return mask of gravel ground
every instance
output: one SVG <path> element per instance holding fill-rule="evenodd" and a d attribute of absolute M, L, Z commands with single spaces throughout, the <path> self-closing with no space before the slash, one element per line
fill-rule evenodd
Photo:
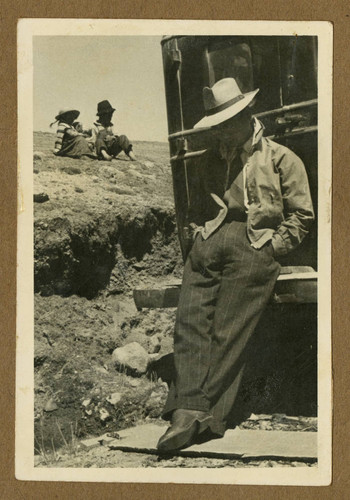
<path fill-rule="evenodd" d="M 171 353 L 175 311 L 171 309 L 137 311 L 132 298 L 132 290 L 136 287 L 161 286 L 180 280 L 182 272 L 182 260 L 177 238 L 168 147 L 165 143 L 135 142 L 134 149 L 139 161 L 132 163 L 122 154 L 110 163 L 92 159 L 78 160 L 54 157 L 51 153 L 53 134 L 35 132 L 34 137 L 35 250 L 35 441 L 36 465 L 42 467 L 239 467 L 314 466 L 306 463 L 285 461 L 250 461 L 179 457 L 160 459 L 154 455 L 111 451 L 104 447 L 83 451 L 78 444 L 81 439 L 119 430 L 145 421 L 160 422 L 160 416 L 167 394 L 167 384 L 153 370 L 135 375 L 116 368 L 112 360 L 112 351 L 136 341 L 149 356 L 160 357 Z M 274 374 L 260 378 L 255 401 L 264 400 L 269 408 L 275 408 L 274 414 L 246 416 L 240 427 L 246 429 L 317 431 L 317 422 L 309 408 L 302 407 L 301 414 L 310 416 L 287 419 L 279 405 L 285 387 Z M 294 337 L 286 334 L 280 344 L 287 354 Z M 256 413 L 265 411 L 264 406 L 256 405 Z M 281 364 L 271 358 L 268 362 L 273 366 Z M 300 329 L 300 336 L 307 339 L 307 333 Z"/>

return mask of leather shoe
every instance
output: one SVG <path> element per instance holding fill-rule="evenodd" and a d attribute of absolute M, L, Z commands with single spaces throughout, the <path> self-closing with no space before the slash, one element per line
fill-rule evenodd
<path fill-rule="evenodd" d="M 209 423 L 212 419 L 212 415 L 207 412 L 196 410 L 178 409 L 174 411 L 172 419 L 172 425 L 159 440 L 157 447 L 159 451 L 173 451 L 188 447 L 189 446 L 194 443 L 196 437 L 208 427 Z"/>

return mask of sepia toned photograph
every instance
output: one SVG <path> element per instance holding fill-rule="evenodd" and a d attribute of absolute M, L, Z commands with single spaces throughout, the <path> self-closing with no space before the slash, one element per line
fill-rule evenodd
<path fill-rule="evenodd" d="M 18 22 L 18 93 L 19 125 L 18 258 L 16 478 L 36 480 L 325 485 L 331 482 L 331 390 L 330 243 L 332 104 L 332 27 L 325 22 L 71 20 L 28 19 Z"/>

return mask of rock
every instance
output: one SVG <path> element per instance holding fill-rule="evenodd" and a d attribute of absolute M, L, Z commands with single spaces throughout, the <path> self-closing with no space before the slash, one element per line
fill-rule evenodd
<path fill-rule="evenodd" d="M 61 170 L 66 173 L 70 175 L 76 175 L 81 173 L 81 169 L 79 167 L 73 166 L 69 166 L 67 167 L 63 167 Z"/>
<path fill-rule="evenodd" d="M 50 355 L 50 347 L 47 342 L 46 342 L 42 339 L 35 339 L 35 343 L 34 362 L 34 367 L 37 368 L 40 366 L 42 366 L 47 359 Z"/>
<path fill-rule="evenodd" d="M 134 192 L 130 189 L 122 187 L 112 186 L 107 188 L 108 190 L 109 191 L 117 194 L 126 195 L 134 195 Z"/>
<path fill-rule="evenodd" d="M 49 197 L 47 193 L 45 193 L 42 187 L 43 186 L 37 185 L 34 187 L 33 198 L 34 202 L 39 203 L 43 203 L 49 200 Z"/>
<path fill-rule="evenodd" d="M 150 366 L 153 366 L 153 363 L 158 361 L 160 359 L 160 355 L 159 352 L 149 353 Z"/>
<path fill-rule="evenodd" d="M 161 348 L 161 337 L 154 335 L 149 340 L 148 347 L 148 351 L 150 354 L 154 354 L 159 353 L 159 352 Z"/>
<path fill-rule="evenodd" d="M 43 203 L 49 200 L 49 195 L 48 197 L 47 193 L 37 193 L 39 194 L 34 194 L 33 198 L 34 202 L 39 203 Z"/>
<path fill-rule="evenodd" d="M 77 186 L 75 186 L 75 192 L 79 193 L 83 193 L 85 191 L 83 189 Z"/>
<path fill-rule="evenodd" d="M 130 169 L 129 174 L 136 178 L 141 179 L 139 178 L 143 178 L 142 174 L 141 174 L 135 170 L 131 170 Z"/>
<path fill-rule="evenodd" d="M 91 401 L 91 399 L 87 399 L 82 402 L 82 406 L 86 407 L 90 405 Z"/>
<path fill-rule="evenodd" d="M 115 176 L 119 182 L 125 179 L 126 177 L 125 173 L 118 170 L 115 171 Z"/>
<path fill-rule="evenodd" d="M 128 344 L 123 347 L 115 349 L 112 355 L 112 360 L 115 365 L 117 369 L 121 370 L 125 369 L 126 373 L 132 374 L 139 375 L 146 373 L 149 361 L 149 356 L 147 352 L 138 342 L 133 342 Z"/>
<path fill-rule="evenodd" d="M 100 173 L 104 176 L 108 178 L 113 177 L 115 173 L 115 169 L 114 167 L 104 166 L 100 169 Z"/>
<path fill-rule="evenodd" d="M 133 268 L 138 271 L 144 270 L 146 266 L 144 264 L 140 263 L 135 263 L 134 265 L 133 263 Z"/>
<path fill-rule="evenodd" d="M 53 398 L 51 398 L 46 404 L 44 408 L 45 413 L 46 412 L 50 412 L 54 411 L 58 409 L 58 407 Z"/>
<path fill-rule="evenodd" d="M 107 397 L 107 401 L 112 405 L 116 405 L 121 399 L 123 394 L 116 392 Z"/>
<path fill-rule="evenodd" d="M 162 396 L 158 391 L 153 391 L 150 396 L 148 402 L 150 405 L 150 402 L 157 402 L 161 400 Z"/>
<path fill-rule="evenodd" d="M 141 380 L 139 379 L 130 379 L 128 382 L 130 386 L 136 388 L 134 387 L 138 387 L 141 383 Z"/>
<path fill-rule="evenodd" d="M 104 422 L 105 421 L 110 418 L 110 414 L 109 413 L 105 408 L 101 408 L 99 411 L 100 416 L 100 420 Z"/>
<path fill-rule="evenodd" d="M 33 159 L 36 160 L 42 160 L 44 156 L 45 155 L 41 152 L 35 151 L 33 154 Z"/>
<path fill-rule="evenodd" d="M 144 164 L 144 165 L 149 168 L 154 167 L 154 163 L 150 161 L 146 161 L 142 163 Z"/>
<path fill-rule="evenodd" d="M 156 180 L 157 180 L 155 175 L 147 175 L 146 178 L 147 181 L 151 183 L 156 182 Z"/>
<path fill-rule="evenodd" d="M 106 374 L 107 372 L 106 368 L 105 368 L 102 366 L 97 366 L 96 368 L 95 366 L 95 371 L 102 374 Z"/>
<path fill-rule="evenodd" d="M 146 408 L 148 412 L 151 417 L 157 417 L 159 416 L 164 405 L 165 400 L 168 392 L 169 391 L 162 386 L 160 386 L 150 394 L 146 406 Z"/>

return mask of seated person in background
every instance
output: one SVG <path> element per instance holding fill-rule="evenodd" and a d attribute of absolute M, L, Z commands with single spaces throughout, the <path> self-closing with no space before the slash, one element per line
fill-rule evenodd
<path fill-rule="evenodd" d="M 83 137 L 90 139 L 91 139 L 92 135 L 92 130 L 90 129 L 84 129 L 84 126 L 82 122 L 78 121 L 74 121 L 72 125 L 76 131 L 83 135 Z M 93 150 L 93 144 L 89 142 L 89 147 L 90 145 Z"/>
<path fill-rule="evenodd" d="M 137 160 L 132 150 L 132 144 L 130 144 L 129 139 L 124 135 L 116 136 L 113 131 L 113 123 L 110 121 L 115 110 L 107 100 L 98 103 L 97 110 L 97 115 L 99 118 L 94 124 L 92 131 L 92 140 L 94 141 L 97 155 L 100 160 L 105 160 L 110 161 L 122 151 L 133 161 Z"/>
<path fill-rule="evenodd" d="M 67 108 L 59 111 L 59 112 L 55 118 L 55 122 L 51 123 L 50 128 L 54 123 L 58 122 L 58 126 L 56 134 L 54 154 L 58 156 L 66 156 L 74 158 L 79 158 L 85 155 L 90 156 L 92 155 L 90 146 L 82 134 L 77 131 L 73 126 L 74 120 L 79 116 L 80 112 L 77 110 Z"/>
<path fill-rule="evenodd" d="M 80 133 L 83 134 L 83 126 L 82 122 L 78 121 L 74 121 L 72 125 L 75 130 Z"/>

